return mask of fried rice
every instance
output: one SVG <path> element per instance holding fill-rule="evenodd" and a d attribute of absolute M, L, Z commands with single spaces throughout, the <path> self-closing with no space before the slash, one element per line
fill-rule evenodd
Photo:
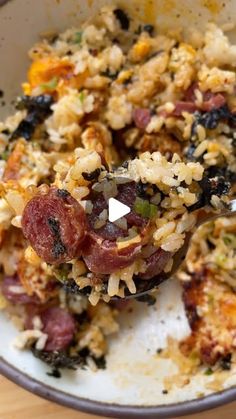
<path fill-rule="evenodd" d="M 85 364 L 98 365 L 107 351 L 106 337 L 118 330 L 117 311 L 109 299 L 136 293 L 145 282 L 154 278 L 158 285 L 171 270 L 174 256 L 183 245 L 187 233 L 195 230 L 198 209 L 207 207 L 212 211 L 221 208 L 233 194 L 236 170 L 235 142 L 236 111 L 235 88 L 236 50 L 222 30 L 214 24 L 209 24 L 205 32 L 190 37 L 181 32 L 161 34 L 155 26 L 140 24 L 123 10 L 115 8 L 102 8 L 101 12 L 82 26 L 40 40 L 29 52 L 31 63 L 21 96 L 16 101 L 16 113 L 0 123 L 1 180 L 0 185 L 0 258 L 2 277 L 0 307 L 17 319 L 21 333 L 14 344 L 19 348 L 31 348 L 34 354 L 57 368 Z M 183 287 L 183 300 L 193 334 L 179 346 L 187 357 L 194 350 L 201 362 L 212 365 L 230 355 L 234 349 L 236 328 L 233 322 L 220 323 L 222 338 L 212 312 L 212 306 L 224 317 L 229 296 L 234 307 L 235 275 L 235 220 L 220 219 L 202 227 L 195 235 L 185 265 L 178 274 Z M 108 218 L 108 202 L 109 198 L 116 198 L 130 207 L 131 213 L 112 224 Z"/>

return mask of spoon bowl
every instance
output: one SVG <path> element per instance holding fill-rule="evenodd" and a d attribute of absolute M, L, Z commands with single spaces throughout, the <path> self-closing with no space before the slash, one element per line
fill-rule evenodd
<path fill-rule="evenodd" d="M 171 271 L 167 273 L 162 272 L 162 273 L 149 280 L 144 281 L 136 277 L 136 294 L 131 294 L 127 288 L 125 294 L 125 299 L 139 298 L 156 289 L 161 283 L 174 276 L 181 266 L 185 259 L 190 246 L 192 237 L 200 226 L 207 222 L 209 222 L 221 217 L 231 217 L 236 215 L 236 199 L 229 202 L 222 210 L 212 212 L 204 208 L 200 209 L 195 212 L 197 216 L 197 222 L 195 228 L 190 232 L 186 234 L 183 246 L 174 254 L 173 259 L 173 263 Z M 119 299 L 118 297 L 114 297 L 113 300 Z"/>

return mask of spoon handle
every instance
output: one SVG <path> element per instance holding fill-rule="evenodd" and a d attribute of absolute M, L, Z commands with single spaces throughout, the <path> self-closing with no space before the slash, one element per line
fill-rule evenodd
<path fill-rule="evenodd" d="M 207 222 L 212 221 L 218 218 L 223 217 L 231 217 L 236 215 L 236 199 L 234 199 L 229 202 L 225 208 L 218 212 L 212 212 L 200 211 L 198 215 L 197 226 L 198 227 L 203 224 Z"/>
<path fill-rule="evenodd" d="M 236 215 L 236 199 L 232 200 L 231 200 L 224 209 L 222 209 L 219 213 L 212 217 L 213 219 L 216 218 L 223 217 L 221 216 L 230 217 Z"/>
<path fill-rule="evenodd" d="M 231 201 L 230 202 L 228 206 L 227 213 L 228 216 L 233 215 L 231 216 L 236 215 L 236 199 L 235 199 Z"/>

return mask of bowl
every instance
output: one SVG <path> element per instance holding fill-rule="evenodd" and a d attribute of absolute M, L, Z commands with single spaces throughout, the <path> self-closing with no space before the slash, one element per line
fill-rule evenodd
<path fill-rule="evenodd" d="M 104 416 L 131 418 L 160 418 L 184 415 L 212 408 L 234 400 L 236 396 L 236 376 L 234 367 L 228 374 L 224 384 L 224 391 L 216 392 L 207 385 L 213 378 L 199 373 L 193 376 L 188 386 L 181 388 L 175 387 L 167 394 L 163 389 L 165 380 L 172 375 L 177 366 L 171 359 L 157 357 L 157 350 L 164 347 L 169 336 L 179 340 L 188 335 L 189 328 L 181 297 L 181 289 L 178 281 L 173 279 L 161 285 L 156 304 L 152 306 L 136 302 L 132 302 L 132 313 L 124 310 L 121 316 L 121 333 L 109 341 L 110 349 L 107 359 L 107 369 L 94 372 L 90 370 L 64 371 L 61 379 L 56 379 L 47 375 L 49 368 L 26 351 L 20 352 L 12 346 L 12 342 L 17 333 L 15 327 L 4 314 L 0 313 L 1 335 L 5 342 L 0 347 L 0 372 L 16 383 L 37 395 L 72 408 Z M 38 34 L 50 30 L 61 30 L 84 21 L 104 4 L 112 4 L 112 1 L 44 0 L 37 2 L 33 0 L 0 0 L 0 53 L 1 57 L 0 89 L 4 91 L 4 106 L 0 107 L 1 119 L 12 110 L 12 100 L 19 92 L 19 86 L 24 79 L 28 67 L 27 51 L 37 39 Z M 209 21 L 226 22 L 234 22 L 236 17 L 236 3 L 232 1 L 201 0 L 193 2 L 189 0 L 136 1 L 122 2 L 118 5 L 125 4 L 126 8 L 131 9 L 139 19 L 151 23 L 155 22 L 164 31 L 166 27 L 191 26 L 201 28 Z"/>

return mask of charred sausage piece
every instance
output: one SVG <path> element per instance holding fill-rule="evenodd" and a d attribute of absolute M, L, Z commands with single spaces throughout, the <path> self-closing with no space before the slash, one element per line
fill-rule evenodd
<path fill-rule="evenodd" d="M 76 330 L 76 326 L 75 321 L 72 315 L 65 310 L 58 307 L 51 307 L 42 312 L 40 316 L 43 325 L 42 332 L 48 335 L 47 341 L 44 350 L 49 352 L 54 351 L 58 351 L 66 349 L 72 341 Z"/>
<path fill-rule="evenodd" d="M 52 187 L 47 194 L 40 194 L 31 199 L 25 208 L 22 219 L 22 226 L 24 235 L 29 241 L 32 247 L 41 258 L 48 263 L 53 264 L 58 264 L 69 261 L 74 258 L 80 256 L 81 252 L 81 248 L 86 232 L 86 218 L 84 210 L 80 204 L 66 191 Z"/>
<path fill-rule="evenodd" d="M 109 274 L 126 267 L 132 264 L 140 252 L 141 248 L 141 245 L 131 245 L 121 250 L 119 250 L 115 242 L 107 240 L 103 240 L 97 233 L 91 232 L 88 237 L 86 241 L 86 245 L 84 246 L 82 255 L 87 266 L 89 270 L 95 273 L 102 274 Z"/>
<path fill-rule="evenodd" d="M 151 113 L 149 109 L 143 108 L 137 108 L 139 109 L 135 109 L 133 113 L 133 119 L 136 127 L 140 129 L 145 130 L 147 126 L 151 120 Z"/>
<path fill-rule="evenodd" d="M 38 304 L 40 303 L 39 298 L 35 295 L 30 296 L 25 292 L 23 287 L 18 277 L 19 276 L 6 276 L 3 280 L 2 284 L 1 285 L 1 290 L 4 297 L 10 302 L 14 304 L 24 305 L 31 304 Z"/>
<path fill-rule="evenodd" d="M 172 255 L 171 253 L 163 250 L 164 249 L 159 248 L 150 256 L 145 260 L 147 268 L 146 269 L 145 273 L 139 274 L 140 278 L 148 280 L 153 278 L 163 272 L 164 269 L 169 260 L 171 259 Z"/>

